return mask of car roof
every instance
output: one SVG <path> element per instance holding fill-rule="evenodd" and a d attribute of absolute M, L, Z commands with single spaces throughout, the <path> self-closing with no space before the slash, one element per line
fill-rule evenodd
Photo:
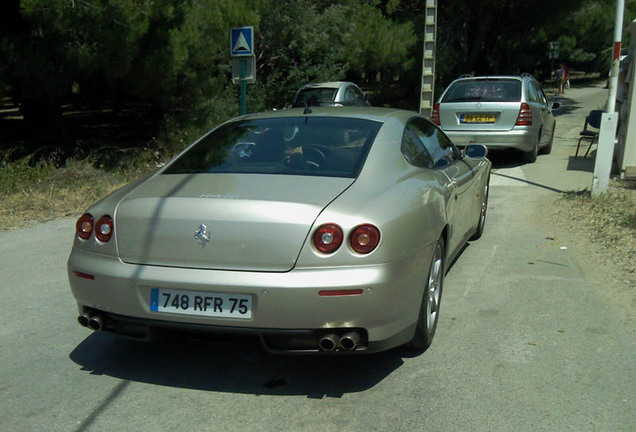
<path fill-rule="evenodd" d="M 311 107 L 307 113 L 304 108 L 294 108 L 256 113 L 246 115 L 231 120 L 242 119 L 255 119 L 278 118 L 303 116 L 312 117 L 335 117 L 364 119 L 381 122 L 385 122 L 391 118 L 395 118 L 405 122 L 410 118 L 414 116 L 422 116 L 414 111 L 393 108 L 373 107 Z"/>
<path fill-rule="evenodd" d="M 307 84 L 301 87 L 301 91 L 302 89 L 313 88 L 338 88 L 345 85 L 355 85 L 354 83 L 346 81 L 332 81 L 330 82 L 325 82 L 313 83 Z"/>
<path fill-rule="evenodd" d="M 491 80 L 510 79 L 519 80 L 528 79 L 532 79 L 532 76 L 505 75 L 494 75 L 492 76 L 477 76 L 461 77 L 456 79 L 455 81 L 474 80 Z"/>
<path fill-rule="evenodd" d="M 528 74 L 522 74 L 520 75 L 496 75 L 488 76 L 490 75 L 480 76 L 461 76 L 452 82 L 465 81 L 472 81 L 495 80 L 516 80 L 520 81 L 527 80 L 532 80 L 537 81 L 532 75 Z"/>

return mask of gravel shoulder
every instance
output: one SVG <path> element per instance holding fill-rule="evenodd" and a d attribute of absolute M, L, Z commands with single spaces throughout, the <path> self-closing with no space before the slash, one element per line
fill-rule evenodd
<path fill-rule="evenodd" d="M 582 269 L 588 278 L 596 282 L 596 286 L 605 291 L 608 300 L 619 305 L 628 320 L 636 322 L 636 194 L 635 183 L 621 182 L 613 179 L 607 193 L 599 198 L 590 197 L 586 192 L 571 193 L 552 198 L 549 206 L 550 212 L 539 211 L 537 217 L 544 218 L 544 223 L 554 231 L 555 241 L 560 241 L 574 253 Z"/>

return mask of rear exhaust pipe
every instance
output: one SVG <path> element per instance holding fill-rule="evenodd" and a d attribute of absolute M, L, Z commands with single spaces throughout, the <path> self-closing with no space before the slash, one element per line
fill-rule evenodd
<path fill-rule="evenodd" d="M 103 325 L 101 317 L 97 316 L 92 316 L 88 321 L 88 327 L 93 330 L 95 331 L 99 331 L 102 329 Z"/>
<path fill-rule="evenodd" d="M 349 332 L 340 337 L 339 344 L 342 349 L 351 351 L 356 349 L 360 341 L 360 335 L 356 332 Z"/>
<path fill-rule="evenodd" d="M 80 314 L 77 318 L 77 322 L 83 327 L 88 327 L 88 320 L 92 319 L 91 318 L 90 315 L 86 314 Z"/>
<path fill-rule="evenodd" d="M 321 350 L 330 352 L 335 350 L 337 346 L 338 342 L 338 336 L 334 334 L 328 334 L 324 336 L 319 340 L 318 345 Z"/>
<path fill-rule="evenodd" d="M 84 314 L 80 314 L 77 318 L 79 324 L 84 327 L 88 327 L 88 323 L 90 319 L 90 317 L 88 314 L 82 313 Z"/>

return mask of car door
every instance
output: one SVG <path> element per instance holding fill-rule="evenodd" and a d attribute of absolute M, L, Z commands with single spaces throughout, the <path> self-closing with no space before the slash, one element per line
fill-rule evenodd
<path fill-rule="evenodd" d="M 534 82 L 534 84 L 536 87 L 537 94 L 541 104 L 542 121 L 543 129 L 541 145 L 542 147 L 548 145 L 552 137 L 554 130 L 556 122 L 549 103 L 547 98 L 542 88 L 538 83 Z"/>
<path fill-rule="evenodd" d="M 443 174 L 448 179 L 449 195 L 449 201 L 447 207 L 447 215 L 450 226 L 450 241 L 448 247 L 450 253 L 463 244 L 478 218 L 474 204 L 476 193 L 476 166 L 461 158 L 461 154 L 457 148 L 442 130 L 423 118 L 418 117 L 411 120 L 408 126 L 413 130 L 426 150 L 432 162 L 432 167 Z"/>
<path fill-rule="evenodd" d="M 540 120 L 541 133 L 539 146 L 542 147 L 548 145 L 554 126 L 554 119 L 548 104 L 548 102 L 543 91 L 538 83 L 534 81 L 528 81 L 528 88 L 529 102 L 533 108 L 533 119 L 536 115 Z"/>

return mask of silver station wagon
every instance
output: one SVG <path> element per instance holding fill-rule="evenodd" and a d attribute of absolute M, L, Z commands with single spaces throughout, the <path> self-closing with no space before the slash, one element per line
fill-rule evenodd
<path fill-rule="evenodd" d="M 486 145 L 489 149 L 516 149 L 521 151 L 525 162 L 531 163 L 535 161 L 539 153 L 549 154 L 552 148 L 553 138 L 556 122 L 552 111 L 561 107 L 559 102 L 550 103 L 540 85 L 532 76 L 526 74 L 519 76 L 463 77 L 452 82 L 443 93 L 435 105 L 430 121 L 440 126 L 456 145 L 462 147 L 473 143 Z"/>
<path fill-rule="evenodd" d="M 375 352 L 406 344 L 419 351 L 430 346 L 438 321 L 445 270 L 469 239 L 480 238 L 485 225 L 490 165 L 484 145 L 473 145 L 460 152 L 437 126 L 415 112 L 376 108 L 320 108 L 290 109 L 239 117 L 216 127 L 152 176 L 128 185 L 90 207 L 78 220 L 68 264 L 68 278 L 79 309 L 78 322 L 89 329 L 145 340 L 164 333 L 187 331 L 234 340 L 246 338 L 259 340 L 268 351 L 338 354 Z"/>

